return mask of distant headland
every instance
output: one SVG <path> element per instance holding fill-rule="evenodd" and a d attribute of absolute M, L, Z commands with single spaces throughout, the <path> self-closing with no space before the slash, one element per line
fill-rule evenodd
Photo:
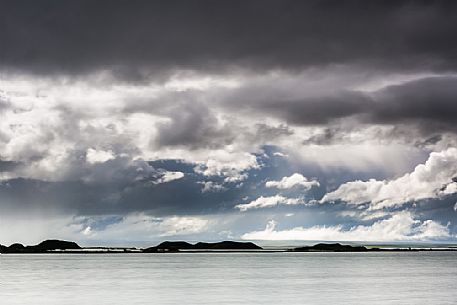
<path fill-rule="evenodd" d="M 83 254 L 98 253 L 166 253 L 189 252 L 376 252 L 399 251 L 405 252 L 410 251 L 457 251 L 457 248 L 450 247 L 442 248 L 417 248 L 405 247 L 399 248 L 373 247 L 345 245 L 338 243 L 320 243 L 310 246 L 269 250 L 261 247 L 252 242 L 225 241 L 209 243 L 207 242 L 198 242 L 194 244 L 184 241 L 165 241 L 155 246 L 145 248 L 125 247 L 81 247 L 76 242 L 60 240 L 46 240 L 36 245 L 25 246 L 19 243 L 15 243 L 8 246 L 0 245 L 0 253 L 5 254 L 14 254 L 53 253 L 79 253 Z"/>

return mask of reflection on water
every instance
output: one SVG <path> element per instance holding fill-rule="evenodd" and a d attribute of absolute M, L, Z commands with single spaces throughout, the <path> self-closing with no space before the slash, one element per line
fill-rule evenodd
<path fill-rule="evenodd" d="M 193 304 L 384 304 L 456 304 L 457 252 L 418 252 L 414 253 L 210 253 L 142 254 L 95 254 L 77 255 L 69 254 L 37 255 L 0 255 L 0 304 L 47 304 Z"/>

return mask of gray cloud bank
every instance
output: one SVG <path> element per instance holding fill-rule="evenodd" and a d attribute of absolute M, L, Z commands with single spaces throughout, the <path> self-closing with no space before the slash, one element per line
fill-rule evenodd
<path fill-rule="evenodd" d="M 455 132 L 455 126 L 454 121 L 457 114 L 457 106 L 455 102 L 457 98 L 457 76 L 442 76 L 440 77 L 427 77 L 381 88 L 373 92 L 368 92 L 344 89 L 339 89 L 335 91 L 331 88 L 322 92 L 310 94 L 303 93 L 303 97 L 299 98 L 281 88 L 281 85 L 269 84 L 259 87 L 255 91 L 251 88 L 242 89 L 231 96 L 226 103 L 229 107 L 233 105 L 240 108 L 247 107 L 261 111 L 268 115 L 278 116 L 286 120 L 289 124 L 302 125 L 325 125 L 340 119 L 351 118 L 365 124 L 419 124 L 423 131 L 450 131 Z"/>
<path fill-rule="evenodd" d="M 305 67 L 335 64 L 358 64 L 391 69 L 430 69 L 445 70 L 454 69 L 456 48 L 455 35 L 457 6 L 454 1 L 337 1 L 333 0 L 317 1 L 274 1 L 242 0 L 217 2 L 204 0 L 190 1 L 64 1 L 7 1 L 2 1 L 0 38 L 2 42 L 1 65 L 6 68 L 45 73 L 61 73 L 72 74 L 101 69 L 113 70 L 121 77 L 131 79 L 167 71 L 174 68 L 197 70 L 220 70 L 239 66 L 256 69 L 284 69 L 297 70 Z"/>

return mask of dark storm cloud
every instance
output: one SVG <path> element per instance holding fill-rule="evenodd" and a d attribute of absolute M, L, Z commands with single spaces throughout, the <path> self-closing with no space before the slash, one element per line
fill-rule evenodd
<path fill-rule="evenodd" d="M 442 77 L 430 77 L 403 83 L 399 85 L 385 87 L 375 92 L 340 90 L 330 93 L 324 92 L 314 96 L 305 96 L 301 98 L 288 99 L 283 97 L 282 87 L 278 89 L 269 85 L 262 87 L 257 87 L 254 93 L 251 88 L 243 89 L 230 95 L 224 102 L 225 107 L 237 109 L 238 112 L 243 109 L 254 110 L 265 115 L 283 118 L 290 124 L 298 125 L 315 126 L 327 125 L 340 119 L 350 118 L 361 123 L 376 124 L 412 125 L 427 133 L 447 131 L 456 132 L 455 119 L 457 115 L 457 76 L 444 76 Z M 337 133 L 345 130 L 337 127 L 329 127 L 322 135 L 315 139 L 319 144 L 329 143 L 337 137 Z M 257 96 L 261 96 L 260 100 Z"/>
<path fill-rule="evenodd" d="M 282 68 L 287 69 L 299 69 L 310 66 L 346 63 L 359 63 L 363 65 L 373 65 L 379 68 L 451 69 L 456 67 L 457 42 L 455 38 L 457 30 L 457 4 L 453 1 L 338 1 L 334 0 L 314 1 L 275 1 L 255 0 L 215 1 L 204 0 L 188 1 L 93 1 L 89 0 L 67 1 L 48 0 L 42 1 L 2 0 L 0 14 L 1 65 L 5 68 L 46 74 L 53 73 L 75 74 L 101 69 L 110 69 L 121 77 L 135 80 L 145 76 L 177 68 L 220 70 L 236 66 L 258 69 Z"/>
<path fill-rule="evenodd" d="M 376 102 L 370 115 L 370 121 L 376 123 L 405 123 L 409 121 L 421 121 L 425 124 L 440 129 L 450 129 L 456 131 L 455 120 L 457 116 L 457 77 L 433 77 L 405 83 L 401 85 L 391 86 L 375 94 L 374 98 Z"/>
<path fill-rule="evenodd" d="M 350 116 L 362 113 L 369 111 L 371 104 L 371 100 L 369 96 L 357 92 L 341 91 L 331 96 L 322 96 L 307 98 L 300 100 L 289 100 L 279 101 L 275 100 L 266 102 L 262 106 L 266 111 L 282 117 L 292 124 L 305 125 L 322 124 L 326 124 L 333 120 Z"/>

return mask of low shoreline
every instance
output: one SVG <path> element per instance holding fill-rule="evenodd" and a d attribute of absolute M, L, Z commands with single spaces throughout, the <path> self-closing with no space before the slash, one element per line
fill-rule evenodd
<path fill-rule="evenodd" d="M 81 247 L 77 243 L 69 241 L 53 240 L 46 240 L 37 245 L 27 246 L 17 243 L 10 245 L 9 247 L 0 245 L 0 253 L 3 254 L 129 254 L 150 253 L 154 254 L 167 253 L 309 253 L 330 252 L 334 253 L 351 252 L 360 252 L 364 253 L 371 252 L 450 252 L 457 251 L 457 247 L 450 246 L 446 247 L 396 247 L 352 245 L 346 245 L 338 243 L 319 243 L 312 246 L 306 246 L 290 248 L 286 247 L 273 249 L 265 249 L 251 242 L 246 242 L 226 241 L 210 243 L 200 242 L 193 244 L 183 241 L 165 241 L 155 246 L 146 248 L 124 247 Z"/>
<path fill-rule="evenodd" d="M 172 254 L 223 254 L 221 253 L 230 254 L 252 253 L 250 254 L 285 253 L 297 254 L 300 253 L 396 253 L 400 252 L 403 253 L 408 252 L 408 253 L 431 252 L 457 252 L 457 249 L 415 249 L 411 250 L 401 249 L 382 249 L 384 250 L 370 251 L 308 251 L 304 252 L 284 250 L 269 250 L 251 251 L 229 250 L 207 251 L 180 251 L 166 252 L 150 253 L 139 251 L 129 251 L 125 252 L 121 251 L 61 251 L 35 252 L 7 252 L 9 253 L 2 252 L 0 255 L 57 255 L 62 254 L 67 255 L 101 255 L 106 254 L 104 255 L 139 254 L 149 255 Z"/>

